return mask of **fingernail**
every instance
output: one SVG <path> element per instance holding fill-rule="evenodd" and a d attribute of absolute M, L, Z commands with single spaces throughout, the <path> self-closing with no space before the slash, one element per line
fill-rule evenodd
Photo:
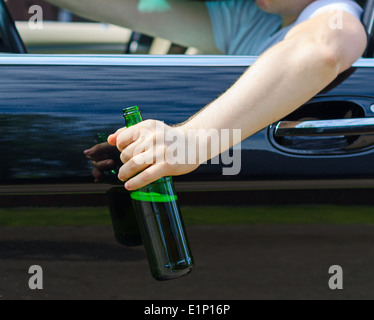
<path fill-rule="evenodd" d="M 127 181 L 125 184 L 126 185 L 124 185 L 127 190 L 131 189 L 130 188 L 130 185 Z"/>

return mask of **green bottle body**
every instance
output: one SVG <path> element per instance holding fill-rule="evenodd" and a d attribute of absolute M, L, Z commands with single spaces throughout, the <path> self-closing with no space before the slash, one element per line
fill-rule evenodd
<path fill-rule="evenodd" d="M 171 177 L 165 177 L 130 193 L 143 243 L 146 251 L 152 276 L 157 280 L 168 280 L 175 279 L 188 274 L 193 270 L 194 262 L 192 255 L 180 210 L 177 195 L 175 191 L 173 182 Z M 127 128 L 143 120 L 142 119 L 138 107 L 132 107 L 124 109 L 124 115 Z"/>

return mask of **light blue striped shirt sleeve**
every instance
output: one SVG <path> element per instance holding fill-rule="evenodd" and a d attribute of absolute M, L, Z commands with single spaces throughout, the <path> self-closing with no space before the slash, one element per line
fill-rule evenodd
<path fill-rule="evenodd" d="M 351 0 L 317 0 L 311 3 L 300 15 L 296 22 L 284 28 L 281 28 L 281 19 L 279 15 L 271 14 L 264 12 L 257 7 L 255 0 L 221 0 L 219 1 L 210 1 L 206 2 L 211 21 L 216 46 L 222 53 L 230 55 L 259 55 L 267 49 L 277 43 L 283 40 L 289 30 L 294 26 L 326 10 L 343 10 L 348 12 L 360 19 L 362 13 L 362 9 L 358 4 Z"/>

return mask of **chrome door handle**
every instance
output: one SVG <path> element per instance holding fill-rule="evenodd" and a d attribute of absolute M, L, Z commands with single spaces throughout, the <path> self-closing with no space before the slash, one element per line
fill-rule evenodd
<path fill-rule="evenodd" d="M 359 135 L 374 135 L 374 117 L 372 118 L 356 118 L 344 119 L 322 120 L 300 121 L 281 121 L 275 124 L 274 134 L 276 137 L 287 136 L 336 136 Z"/>

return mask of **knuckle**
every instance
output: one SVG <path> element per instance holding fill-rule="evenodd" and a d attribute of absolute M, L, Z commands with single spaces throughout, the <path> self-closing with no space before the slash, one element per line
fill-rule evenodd
<path fill-rule="evenodd" d="M 142 122 L 143 126 L 145 127 L 149 127 L 153 125 L 154 124 L 154 120 L 148 119 L 143 121 Z"/>
<path fill-rule="evenodd" d="M 149 182 L 151 180 L 152 176 L 152 174 L 148 171 L 143 171 L 139 178 L 140 178 L 142 182 Z"/>
<path fill-rule="evenodd" d="M 165 141 L 165 137 L 164 132 L 160 131 L 155 131 L 154 134 L 154 139 L 159 142 L 163 143 Z"/>
<path fill-rule="evenodd" d="M 137 128 L 134 128 L 132 136 L 132 141 L 135 141 L 139 139 L 140 137 L 141 139 L 142 134 L 142 130 L 141 128 L 135 129 Z"/>
<path fill-rule="evenodd" d="M 128 169 L 131 171 L 135 171 L 138 167 L 139 163 L 138 165 L 137 161 L 134 158 L 130 159 L 127 163 Z"/>
<path fill-rule="evenodd" d="M 133 149 L 132 154 L 134 155 L 139 154 L 145 151 L 147 146 L 147 144 L 143 142 L 140 142 L 140 143 L 136 145 Z"/>
<path fill-rule="evenodd" d="M 116 146 L 119 151 L 122 152 L 124 148 L 124 146 L 121 140 L 119 139 L 117 139 Z"/>
<path fill-rule="evenodd" d="M 153 164 L 155 161 L 154 155 L 152 151 L 151 150 L 145 153 L 144 154 L 144 163 L 147 164 Z"/>
<path fill-rule="evenodd" d="M 125 150 L 121 152 L 120 159 L 122 163 L 125 163 L 129 161 L 130 157 L 128 154 L 129 153 L 125 151 L 127 150 Z"/>
<path fill-rule="evenodd" d="M 118 178 L 122 181 L 124 180 L 123 167 L 123 165 L 119 170 L 118 174 Z"/>
<path fill-rule="evenodd" d="M 132 142 L 129 141 L 129 137 L 133 138 L 133 134 L 132 136 L 129 136 L 131 133 L 127 131 L 122 131 L 118 136 L 116 141 L 116 145 L 117 149 L 121 152 L 126 148 L 128 144 Z"/>

